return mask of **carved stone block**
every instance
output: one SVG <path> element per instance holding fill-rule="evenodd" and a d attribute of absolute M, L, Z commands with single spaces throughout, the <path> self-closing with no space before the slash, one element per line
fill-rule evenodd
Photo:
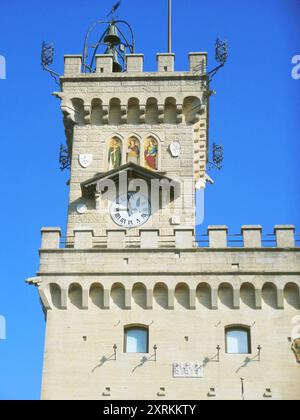
<path fill-rule="evenodd" d="M 176 378 L 203 378 L 204 376 L 204 369 L 203 365 L 199 362 L 175 362 L 177 363 L 173 363 L 173 377 Z"/>

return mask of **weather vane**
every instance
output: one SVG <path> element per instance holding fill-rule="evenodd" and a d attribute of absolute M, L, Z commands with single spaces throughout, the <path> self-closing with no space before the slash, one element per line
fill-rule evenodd
<path fill-rule="evenodd" d="M 116 10 L 120 7 L 121 3 L 121 1 L 118 1 L 112 8 L 108 15 L 106 16 L 108 17 L 112 15 L 113 17 L 115 14 Z"/>

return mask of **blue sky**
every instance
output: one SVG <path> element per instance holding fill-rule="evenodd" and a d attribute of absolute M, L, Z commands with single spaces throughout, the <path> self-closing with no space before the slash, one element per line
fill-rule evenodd
<path fill-rule="evenodd" d="M 38 399 L 40 395 L 42 361 L 45 325 L 36 290 L 24 284 L 26 278 L 34 276 L 38 268 L 38 253 L 41 226 L 65 226 L 68 192 L 66 185 L 68 174 L 60 172 L 58 166 L 59 145 L 65 141 L 59 102 L 50 93 L 58 89 L 40 66 L 40 45 L 42 40 L 54 41 L 56 46 L 55 70 L 62 72 L 64 54 L 81 53 L 86 30 L 92 22 L 105 16 L 112 5 L 113 0 L 74 0 L 42 2 L 34 0 L 12 1 L 1 4 L 0 25 L 0 55 L 5 56 L 7 63 L 7 80 L 0 80 L 1 162 L 2 175 L 0 217 L 1 236 L 0 257 L 0 313 L 7 318 L 7 341 L 0 340 L 0 399 Z M 209 224 L 227 224 L 232 233 L 239 233 L 242 224 L 262 224 L 265 233 L 272 233 L 274 224 L 300 224 L 299 208 L 300 200 L 299 185 L 300 81 L 291 79 L 292 57 L 300 53 L 300 0 L 253 0 L 249 1 L 223 0 L 206 1 L 194 0 L 173 0 L 174 28 L 173 50 L 176 54 L 176 70 L 186 70 L 188 65 L 188 51 L 209 51 L 210 68 L 214 66 L 214 42 L 217 37 L 229 39 L 230 57 L 227 65 L 216 77 L 212 87 L 218 93 L 211 100 L 210 140 L 223 143 L 225 150 L 224 170 L 209 173 L 216 182 L 206 190 L 206 214 L 202 234 Z M 143 2 L 136 0 L 124 0 L 118 16 L 130 21 L 135 31 L 137 52 L 145 53 L 146 70 L 155 70 L 155 53 L 167 51 L 167 0 Z"/>

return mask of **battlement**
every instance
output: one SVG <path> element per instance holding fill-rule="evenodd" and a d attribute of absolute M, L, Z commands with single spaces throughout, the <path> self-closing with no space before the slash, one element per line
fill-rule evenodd
<path fill-rule="evenodd" d="M 113 250 L 122 249 L 146 249 L 150 250 L 161 249 L 185 249 L 206 248 L 215 250 L 220 249 L 232 248 L 239 249 L 254 249 L 275 248 L 284 249 L 297 248 L 300 243 L 298 236 L 295 233 L 295 227 L 291 225 L 280 225 L 274 227 L 274 233 L 271 235 L 262 236 L 262 226 L 242 226 L 240 235 L 229 235 L 227 226 L 209 226 L 206 235 L 195 236 L 193 230 L 174 230 L 174 236 L 164 236 L 159 234 L 159 230 L 145 230 L 141 229 L 138 236 L 134 236 L 124 230 L 107 230 L 107 235 L 102 237 L 95 237 L 93 229 L 87 229 L 89 228 L 74 230 L 74 236 L 70 237 L 62 238 L 60 228 L 42 228 L 42 250 L 59 249 L 76 249 L 80 250 L 97 249 L 109 249 Z"/>
<path fill-rule="evenodd" d="M 96 55 L 96 71 L 93 73 L 83 73 L 82 68 L 83 59 L 82 55 L 66 55 L 64 58 L 64 78 L 69 78 L 84 77 L 88 78 L 109 77 L 117 78 L 145 76 L 153 77 L 158 76 L 171 77 L 172 75 L 201 76 L 206 75 L 207 59 L 207 52 L 193 52 L 189 54 L 189 70 L 184 72 L 175 72 L 175 54 L 157 53 L 157 72 L 144 72 L 144 54 L 134 54 L 126 55 L 126 71 L 121 73 L 113 72 L 113 55 L 107 54 Z"/>

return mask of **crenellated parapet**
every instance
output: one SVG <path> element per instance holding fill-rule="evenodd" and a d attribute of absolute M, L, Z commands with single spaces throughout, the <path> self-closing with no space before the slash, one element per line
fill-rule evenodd
<path fill-rule="evenodd" d="M 262 235 L 262 226 L 250 226 L 246 225 L 241 228 L 241 234 L 237 235 L 229 235 L 227 226 L 208 226 L 207 235 L 195 236 L 193 229 L 174 229 L 173 235 L 161 235 L 159 230 L 139 229 L 137 237 L 125 230 L 107 230 L 105 236 L 95 236 L 93 229 L 86 228 L 76 229 L 73 236 L 65 238 L 65 244 L 68 249 L 76 249 L 80 250 L 91 249 L 168 249 L 176 248 L 177 249 L 209 248 L 213 250 L 232 248 L 249 250 L 270 249 L 297 249 L 299 242 L 298 237 L 295 233 L 295 227 L 291 225 L 276 225 L 272 235 Z M 42 242 L 41 249 L 60 249 L 61 239 L 61 230 L 58 228 L 42 228 Z"/>
<path fill-rule="evenodd" d="M 60 228 L 42 228 L 42 243 L 40 251 L 41 263 L 38 277 L 28 281 L 38 286 L 42 302 L 46 310 L 87 309 L 107 310 L 117 307 L 124 310 L 134 309 L 137 303 L 145 310 L 156 309 L 175 310 L 179 308 L 187 310 L 231 310 L 236 311 L 241 309 L 260 310 L 267 307 L 277 311 L 285 309 L 300 310 L 300 248 L 294 225 L 275 226 L 274 235 L 262 235 L 262 226 L 242 226 L 241 235 L 229 235 L 227 226 L 210 226 L 206 235 L 195 237 L 192 230 L 174 230 L 174 237 L 162 237 L 157 230 L 140 230 L 138 237 L 127 235 L 125 230 L 108 230 L 105 238 L 95 237 L 92 230 L 83 228 L 75 230 L 73 238 L 62 238 Z"/>
<path fill-rule="evenodd" d="M 64 81 L 65 78 L 76 77 L 98 78 L 100 76 L 105 77 L 126 78 L 128 75 L 138 77 L 143 73 L 143 77 L 160 77 L 163 75 L 179 77 L 189 76 L 193 75 L 202 76 L 206 76 L 207 58 L 207 52 L 194 52 L 189 54 L 189 71 L 183 72 L 175 71 L 175 54 L 163 53 L 157 53 L 157 68 L 156 72 L 144 72 L 144 54 L 131 54 L 126 56 L 126 70 L 122 73 L 113 73 L 113 55 L 106 54 L 96 55 L 96 69 L 94 73 L 85 73 L 82 69 L 82 55 L 65 55 L 64 62 L 64 75 L 62 79 Z"/>

